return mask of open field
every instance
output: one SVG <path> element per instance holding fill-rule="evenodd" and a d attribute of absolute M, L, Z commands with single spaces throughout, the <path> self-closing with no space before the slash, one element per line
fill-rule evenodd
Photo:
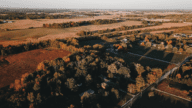
<path fill-rule="evenodd" d="M 69 54 L 70 54 L 70 52 L 63 50 L 52 50 L 40 49 L 36 49 L 38 50 L 33 50 L 17 54 L 5 56 L 0 56 L 0 63 L 1 61 L 0 68 L 1 72 L 0 73 L 0 88 L 8 85 L 13 82 L 15 81 L 13 80 L 20 78 L 22 74 L 27 73 L 33 73 L 36 69 L 37 65 L 41 62 L 45 60 L 52 60 L 59 57 L 63 57 Z"/>
<path fill-rule="evenodd" d="M 4 45 L 4 46 L 20 44 L 21 43 L 26 43 L 31 41 L 32 42 L 38 42 L 42 40 L 46 40 L 49 39 L 53 40 L 57 38 L 61 38 L 72 37 L 79 37 L 76 33 L 82 30 L 91 30 L 89 31 L 101 30 L 109 28 L 110 29 L 123 26 L 125 25 L 128 26 L 137 25 L 141 25 L 141 22 L 139 21 L 127 21 L 123 22 L 110 24 L 96 25 L 90 25 L 78 27 L 69 28 L 61 29 L 42 28 L 27 29 L 18 30 L 10 31 L 2 31 L 0 34 L 0 44 Z M 40 26 L 42 27 L 42 25 Z M 15 40 L 17 41 L 14 41 Z M 27 41 L 24 41 L 25 40 Z"/>
<path fill-rule="evenodd" d="M 90 17 L 92 18 L 85 18 L 69 19 L 41 19 L 29 20 L 31 19 L 27 20 L 29 19 L 25 20 L 11 20 L 16 22 L 12 23 L 10 23 L 0 24 L 0 28 L 3 29 L 7 28 L 10 29 L 25 29 L 31 27 L 42 27 L 43 24 L 48 23 L 60 23 L 74 21 L 72 22 L 85 21 L 99 19 L 113 19 L 111 18 L 118 16 L 116 15 L 108 15 L 104 16 L 95 16 L 94 18 Z"/>

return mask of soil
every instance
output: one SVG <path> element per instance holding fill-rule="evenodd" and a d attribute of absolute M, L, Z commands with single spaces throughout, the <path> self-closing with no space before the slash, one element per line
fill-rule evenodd
<path fill-rule="evenodd" d="M 10 84 L 11 83 L 13 83 L 15 79 L 20 78 L 22 74 L 27 73 L 25 72 L 32 73 L 36 70 L 37 65 L 44 60 L 52 60 L 59 57 L 61 58 L 71 53 L 71 52 L 63 50 L 53 50 L 39 49 L 35 49 L 37 50 L 33 50 L 25 52 L 24 52 L 17 54 L 5 56 L 0 56 L 0 71 L 1 69 L 0 78 L 0 88 L 1 88 Z"/>

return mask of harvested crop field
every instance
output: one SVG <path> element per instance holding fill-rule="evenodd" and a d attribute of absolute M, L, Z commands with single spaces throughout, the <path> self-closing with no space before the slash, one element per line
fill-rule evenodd
<path fill-rule="evenodd" d="M 169 93 L 172 94 L 182 97 L 188 99 L 189 96 L 187 95 L 190 93 L 185 90 L 181 90 L 173 87 L 169 87 L 169 83 L 168 83 L 164 81 L 156 87 L 158 88 L 158 89 Z"/>
<path fill-rule="evenodd" d="M 94 17 L 85 18 L 69 19 L 38 19 L 32 20 L 28 19 L 24 20 L 12 20 L 16 22 L 12 23 L 1 24 L 0 27 L 2 29 L 8 28 L 9 29 L 23 29 L 31 27 L 43 27 L 41 26 L 45 23 L 60 23 L 74 21 L 74 22 L 83 21 L 93 20 L 100 19 L 111 19 L 115 16 L 113 15 L 107 15 L 103 16 L 96 16 L 93 18 Z"/>
<path fill-rule="evenodd" d="M 0 78 L 0 88 L 8 85 L 14 81 L 15 79 L 20 78 L 21 75 L 27 72 L 29 73 L 33 73 L 36 69 L 37 65 L 41 62 L 45 60 L 52 60 L 59 57 L 61 58 L 71 53 L 72 52 L 70 52 L 63 50 L 53 50 L 39 49 L 35 49 L 37 50 L 33 50 L 25 52 L 24 52 L 17 54 L 5 56 L 0 56 L 0 71 L 1 69 Z"/>
<path fill-rule="evenodd" d="M 58 29 L 42 28 L 27 29 L 19 30 L 9 31 L 5 31 L 1 32 L 0 37 L 0 44 L 4 45 L 2 46 L 15 45 L 23 43 L 26 43 L 31 41 L 32 42 L 38 42 L 42 40 L 46 40 L 49 39 L 53 40 L 59 38 L 59 39 L 67 37 L 79 37 L 76 33 L 83 30 L 83 31 L 90 30 L 90 31 L 101 30 L 109 28 L 110 29 L 120 27 L 125 25 L 128 26 L 137 25 L 141 25 L 141 22 L 139 21 L 127 21 L 123 22 L 110 24 L 96 25 L 91 25 L 76 27 L 62 29 Z M 42 23 L 41 28 L 43 25 Z"/>

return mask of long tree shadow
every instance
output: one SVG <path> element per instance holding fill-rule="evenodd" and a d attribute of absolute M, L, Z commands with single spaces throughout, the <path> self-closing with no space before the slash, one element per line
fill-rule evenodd
<path fill-rule="evenodd" d="M 163 54 L 166 55 L 163 59 L 166 61 L 171 62 L 174 56 L 174 53 L 167 53 L 169 54 L 165 53 Z"/>

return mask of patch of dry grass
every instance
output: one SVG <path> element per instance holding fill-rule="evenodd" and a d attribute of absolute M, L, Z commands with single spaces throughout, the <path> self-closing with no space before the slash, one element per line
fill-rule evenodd
<path fill-rule="evenodd" d="M 26 29 L 20 30 L 8 31 L 4 31 L 0 33 L 0 40 L 4 40 L 2 41 L 9 40 L 23 40 L 29 38 L 37 38 L 45 36 L 49 34 L 55 34 L 63 32 L 61 31 L 63 30 L 55 29 L 41 28 L 37 28 L 35 29 Z"/>

